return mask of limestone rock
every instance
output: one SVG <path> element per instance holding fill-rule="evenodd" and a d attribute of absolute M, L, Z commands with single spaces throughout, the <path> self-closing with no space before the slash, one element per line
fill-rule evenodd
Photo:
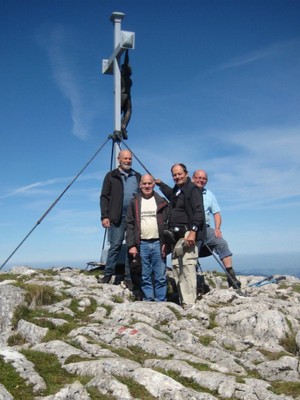
<path fill-rule="evenodd" d="M 212 286 L 210 291 L 188 309 L 183 309 L 173 301 L 163 303 L 134 301 L 129 290 L 122 285 L 108 284 L 98 284 L 94 275 L 71 268 L 57 268 L 48 275 L 45 271 L 23 267 L 13 268 L 14 279 L 0 281 L 0 359 L 4 366 L 9 363 L 32 390 L 32 398 L 36 400 L 85 400 L 93 398 L 91 393 L 96 390 L 101 398 L 124 400 L 128 399 L 137 400 L 133 388 L 137 384 L 146 397 L 167 400 L 229 400 L 300 400 L 299 352 L 300 346 L 300 296 L 299 292 L 300 280 L 294 277 L 287 277 L 283 284 L 273 284 L 258 288 L 247 286 L 260 278 L 252 276 L 239 277 L 242 283 L 242 292 L 226 288 L 223 278 L 211 272 L 206 273 Z M 38 373 L 38 366 L 29 361 L 25 355 L 31 352 L 47 359 L 47 355 L 55 356 L 64 371 L 72 376 L 70 382 L 64 382 L 55 393 L 45 396 L 47 381 Z M 25 304 L 26 284 L 51 286 L 60 300 L 47 305 L 39 306 Z M 16 331 L 11 321 L 19 304 L 30 310 L 27 317 L 25 312 L 19 319 Z M 15 397 L 0 383 L 0 399 L 9 400 Z M 23 341 L 17 344 L 18 336 L 14 334 L 19 332 Z M 24 289 L 15 286 L 21 279 Z"/>

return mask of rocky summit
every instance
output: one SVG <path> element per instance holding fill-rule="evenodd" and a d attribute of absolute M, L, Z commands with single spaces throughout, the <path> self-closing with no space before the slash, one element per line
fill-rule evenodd
<path fill-rule="evenodd" d="M 170 285 L 170 301 L 162 303 L 138 301 L 124 285 L 98 284 L 95 272 L 68 268 L 55 268 L 48 270 L 14 267 L 8 272 L 0 273 L 0 323 L 1 327 L 0 348 L 0 399 L 9 400 L 45 399 L 49 400 L 124 399 L 208 400 L 221 399 L 259 400 L 300 399 L 299 351 L 300 345 L 300 280 L 292 276 L 260 286 L 248 286 L 264 278 L 255 276 L 239 276 L 242 286 L 240 291 L 228 289 L 225 276 L 215 272 L 205 272 L 204 277 L 211 291 L 199 297 L 194 306 L 184 309 L 176 303 L 176 294 Z"/>

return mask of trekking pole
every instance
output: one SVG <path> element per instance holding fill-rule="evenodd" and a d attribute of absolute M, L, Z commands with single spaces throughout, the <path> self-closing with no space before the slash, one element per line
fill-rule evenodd
<path fill-rule="evenodd" d="M 36 223 L 35 225 L 24 238 L 9 256 L 4 262 L 1 266 L 0 271 L 7 263 L 16 252 L 27 239 L 36 228 L 43 220 L 54 207 L 67 191 L 77 179 L 90 164 L 102 149 L 108 141 L 110 138 L 109 136 L 106 141 L 103 144 L 96 152 L 80 171 L 72 180 L 63 191 L 51 205 L 42 216 Z"/>
<path fill-rule="evenodd" d="M 237 293 L 243 296 L 248 296 L 244 293 L 243 293 L 239 287 L 228 272 L 226 268 L 225 268 L 221 262 L 210 248 L 206 242 L 204 240 L 204 244 L 211 254 L 215 259 L 220 266 L 224 271 L 227 276 L 227 277 L 231 282 L 232 283 L 234 288 L 236 289 Z"/>
<path fill-rule="evenodd" d="M 259 286 L 261 284 L 265 282 L 271 281 L 273 279 L 273 275 L 270 276 L 265 278 L 259 281 L 248 285 L 248 287 Z"/>

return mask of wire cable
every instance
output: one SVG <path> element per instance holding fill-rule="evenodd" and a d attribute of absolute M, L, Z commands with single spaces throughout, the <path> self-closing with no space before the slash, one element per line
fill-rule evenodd
<path fill-rule="evenodd" d="M 27 239 L 36 228 L 43 220 L 54 207 L 67 191 L 83 172 L 91 163 L 106 144 L 110 139 L 110 137 L 107 138 L 107 139 L 96 152 L 91 158 L 79 172 L 72 180 L 63 191 L 50 206 L 42 216 L 36 223 L 34 226 L 9 256 L 0 267 L 0 270 L 4 267 L 11 258 Z"/>

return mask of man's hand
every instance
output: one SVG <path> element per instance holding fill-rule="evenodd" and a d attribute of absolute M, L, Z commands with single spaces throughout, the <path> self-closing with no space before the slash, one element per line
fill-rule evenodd
<path fill-rule="evenodd" d="M 215 237 L 218 238 L 222 237 L 222 233 L 220 229 L 219 228 L 215 228 Z"/>
<path fill-rule="evenodd" d="M 186 238 L 185 237 L 185 242 L 188 247 L 195 245 L 196 233 L 196 232 L 191 230 Z"/>
<path fill-rule="evenodd" d="M 133 246 L 135 247 L 131 247 L 128 252 L 129 252 L 130 255 L 134 258 L 137 256 L 138 252 L 137 247 Z"/>
<path fill-rule="evenodd" d="M 103 228 L 109 228 L 110 226 L 110 222 L 109 218 L 105 218 L 102 220 L 102 224 Z"/>

